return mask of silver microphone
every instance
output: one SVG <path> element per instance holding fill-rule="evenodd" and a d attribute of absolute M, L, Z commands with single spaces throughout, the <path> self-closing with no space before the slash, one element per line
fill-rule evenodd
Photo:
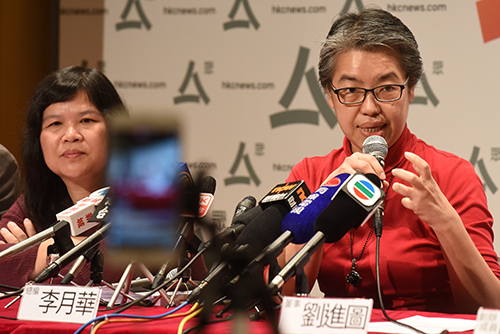
<path fill-rule="evenodd" d="M 386 140 L 382 137 L 377 135 L 373 135 L 365 139 L 363 143 L 362 148 L 363 153 L 372 155 L 378 160 L 382 167 L 386 167 L 385 166 L 384 160 L 387 155 L 388 151 L 388 146 Z"/>

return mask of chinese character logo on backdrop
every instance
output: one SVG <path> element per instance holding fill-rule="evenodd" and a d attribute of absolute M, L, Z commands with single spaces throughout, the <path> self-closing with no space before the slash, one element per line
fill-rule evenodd
<path fill-rule="evenodd" d="M 224 30 L 227 30 L 235 28 L 249 28 L 251 23 L 256 30 L 261 26 L 255 17 L 250 7 L 248 0 L 236 0 L 229 14 L 230 21 L 224 23 L 223 26 Z M 238 10 L 241 6 L 242 5 L 248 19 L 246 20 L 236 20 L 234 19 Z"/>
<path fill-rule="evenodd" d="M 179 89 L 180 95 L 174 98 L 174 104 L 176 104 L 188 102 L 192 102 L 199 103 L 201 97 L 205 104 L 208 104 L 210 100 L 204 89 L 201 84 L 198 73 L 194 71 L 195 63 L 190 60 L 186 74 L 182 83 Z M 192 78 L 198 92 L 198 95 L 192 94 L 184 94 L 189 83 Z"/>
<path fill-rule="evenodd" d="M 140 2 L 140 0 L 128 0 L 124 9 L 121 15 L 123 21 L 116 24 L 116 28 L 119 32 L 119 30 L 132 28 L 133 29 L 141 29 L 143 25 L 147 30 L 150 30 L 152 26 L 145 14 Z M 134 7 L 136 13 L 139 19 L 137 20 L 130 19 L 129 17 L 131 14 L 132 7 Z"/>
<path fill-rule="evenodd" d="M 477 166 L 479 170 L 479 173 L 483 182 L 483 187 L 486 188 L 484 189 L 489 188 L 493 194 L 497 192 L 497 187 L 493 181 L 487 170 L 484 162 L 482 158 L 478 160 L 480 149 L 480 148 L 476 146 L 474 146 L 472 155 L 470 159 L 470 163 L 475 167 Z M 496 155 L 494 154 L 496 151 L 492 149 L 492 159 L 493 161 Z"/>
<path fill-rule="evenodd" d="M 229 172 L 232 176 L 225 179 L 225 186 L 236 184 L 249 184 L 252 179 L 256 186 L 260 185 L 261 182 L 256 173 L 250 161 L 249 155 L 245 151 L 245 143 L 241 142 L 234 162 Z M 250 176 L 239 176 L 235 175 L 241 163 L 242 161 L 249 175 Z"/>
<path fill-rule="evenodd" d="M 287 110 L 275 113 L 270 116 L 271 126 L 273 128 L 289 124 L 295 124 L 302 123 L 306 124 L 319 125 L 319 114 L 321 114 L 331 129 L 337 124 L 337 120 L 335 114 L 328 104 L 322 92 L 316 76 L 314 66 L 306 71 L 307 62 L 309 55 L 309 49 L 304 47 L 300 47 L 296 65 L 289 83 L 279 103 Z M 298 90 L 301 82 L 304 76 L 305 76 L 310 92 L 317 106 L 318 110 L 300 109 L 289 109 L 290 105 Z"/>

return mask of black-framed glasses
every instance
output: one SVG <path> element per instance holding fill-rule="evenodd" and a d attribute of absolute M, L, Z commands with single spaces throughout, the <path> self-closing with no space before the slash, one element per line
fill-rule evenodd
<path fill-rule="evenodd" d="M 391 84 L 378 86 L 372 89 L 368 89 L 357 87 L 348 87 L 336 89 L 330 81 L 330 85 L 333 91 L 337 96 L 340 103 L 348 105 L 360 104 L 364 101 L 368 92 L 372 92 L 376 100 L 380 102 L 391 102 L 399 100 L 402 96 L 403 89 L 406 88 L 409 78 L 409 76 L 403 84 Z"/>

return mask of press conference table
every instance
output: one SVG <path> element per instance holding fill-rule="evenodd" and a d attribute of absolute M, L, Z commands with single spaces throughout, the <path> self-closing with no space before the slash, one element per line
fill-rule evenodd
<path fill-rule="evenodd" d="M 0 301 L 0 333 L 27 334 L 36 333 L 59 334 L 73 333 L 80 328 L 79 324 L 31 321 L 25 321 L 5 319 L 4 317 L 17 318 L 17 314 L 19 301 L 7 309 L 3 307 L 8 304 L 12 298 Z M 178 328 L 183 317 L 161 320 L 156 320 L 144 323 L 135 323 L 131 322 L 106 324 L 96 332 L 100 334 L 131 333 L 177 333 Z M 393 319 L 397 320 L 417 315 L 428 317 L 456 318 L 476 320 L 476 315 L 462 314 L 448 314 L 417 311 L 387 311 L 388 315 Z M 202 333 L 213 333 L 230 334 L 235 332 L 235 325 L 233 321 L 229 321 L 208 325 Z M 122 313 L 151 316 L 165 313 L 167 310 L 163 307 L 144 307 L 134 306 Z M 252 334 L 269 334 L 274 332 L 266 321 L 249 321 L 245 332 Z M 380 310 L 376 309 L 372 311 L 371 322 L 387 321 Z M 184 329 L 185 330 L 197 324 L 197 319 L 195 318 L 190 320 L 185 324 Z M 89 333 L 91 326 L 89 326 L 81 333 Z M 111 311 L 106 312 L 99 312 L 98 316 L 111 313 Z M 184 307 L 180 312 L 189 310 L 189 307 Z M 473 330 L 460 333 L 472 334 Z"/>

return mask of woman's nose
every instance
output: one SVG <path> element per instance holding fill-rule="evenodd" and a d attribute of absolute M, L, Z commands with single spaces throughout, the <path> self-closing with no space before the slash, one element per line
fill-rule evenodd
<path fill-rule="evenodd" d="M 77 127 L 73 125 L 71 125 L 67 127 L 65 132 L 64 135 L 64 140 L 70 142 L 80 141 L 82 138 L 82 136 Z"/>

